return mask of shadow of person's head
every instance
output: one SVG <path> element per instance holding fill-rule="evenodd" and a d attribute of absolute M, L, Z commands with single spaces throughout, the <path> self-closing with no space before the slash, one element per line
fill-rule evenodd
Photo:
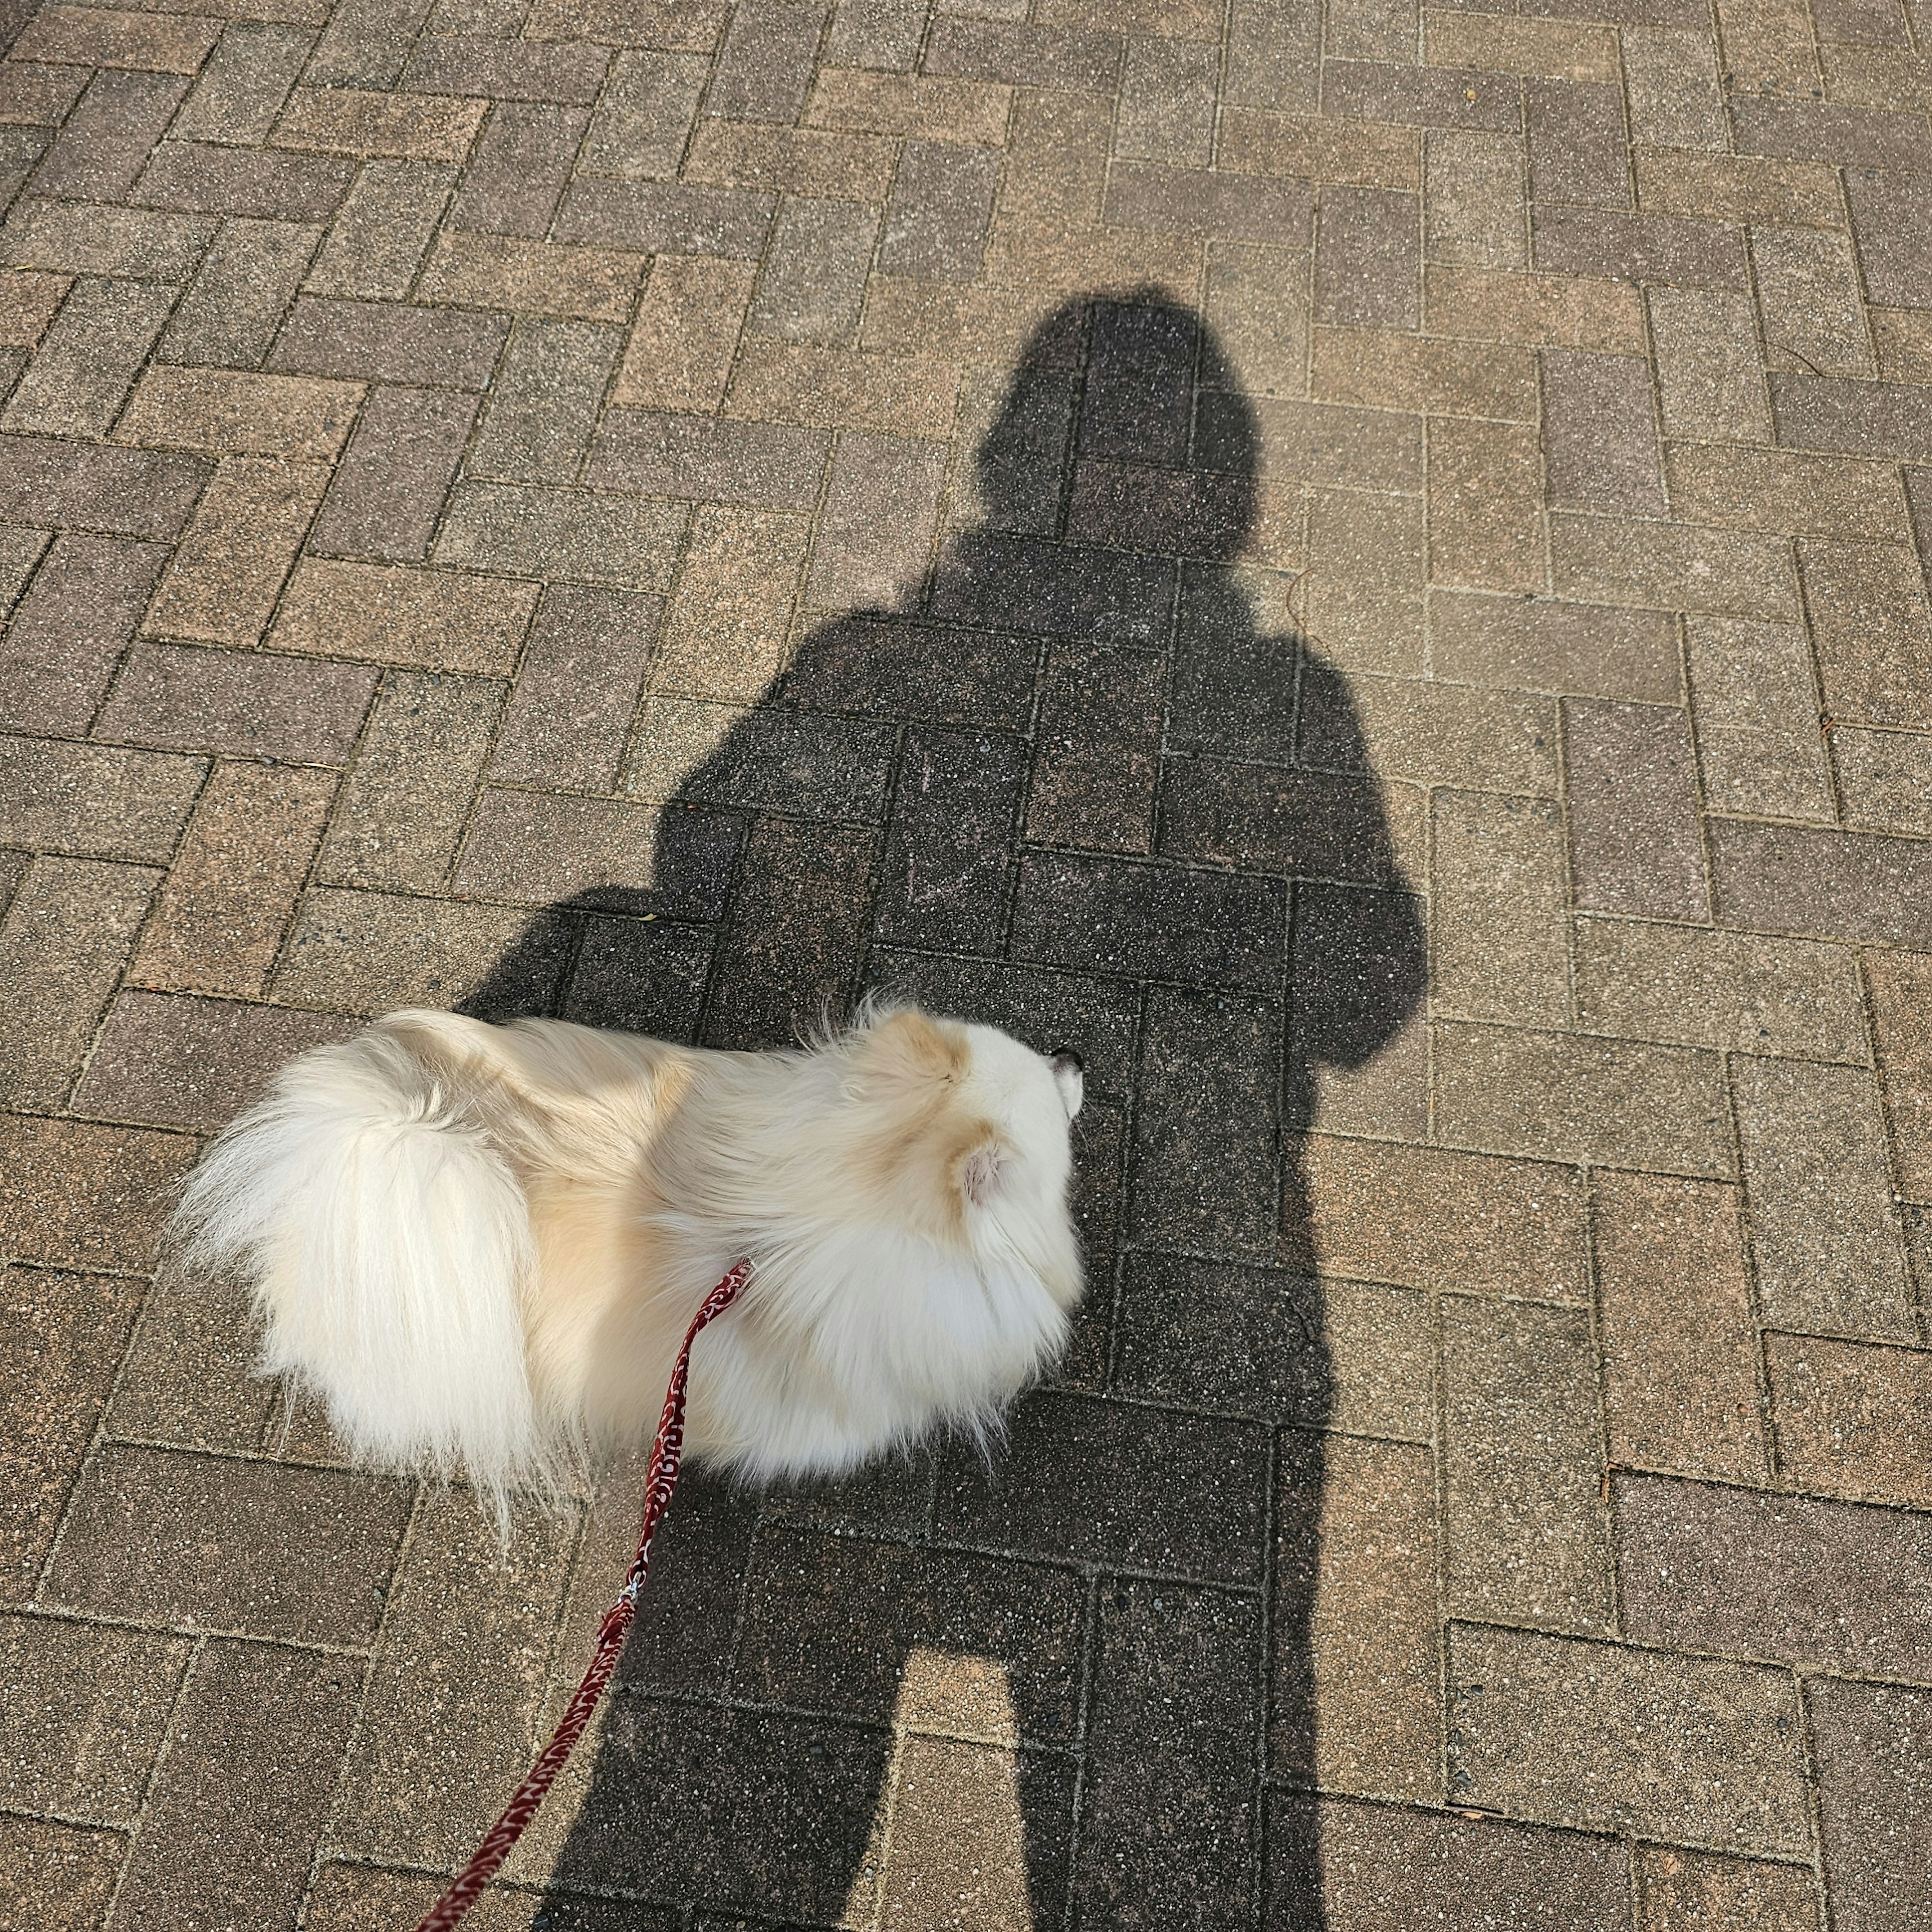
<path fill-rule="evenodd" d="M 1227 561 L 1240 552 L 1254 525 L 1258 442 L 1254 412 L 1214 330 L 1194 311 L 1152 288 L 1117 298 L 1076 298 L 1064 303 L 1032 332 L 973 464 L 981 524 L 988 530 L 1064 538 L 1176 557 Z"/>

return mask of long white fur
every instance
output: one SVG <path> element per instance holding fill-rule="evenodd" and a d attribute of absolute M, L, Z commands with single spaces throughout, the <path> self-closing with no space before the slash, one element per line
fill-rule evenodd
<path fill-rule="evenodd" d="M 502 1522 L 512 1490 L 552 1491 L 597 1444 L 648 1434 L 684 1327 L 712 1284 L 741 1256 L 755 1264 L 751 1286 L 694 1354 L 688 1442 L 692 1454 L 757 1478 L 841 1470 L 943 1424 L 982 1431 L 1062 1346 L 1082 1279 L 1066 1198 L 1079 1076 L 995 1031 L 904 1011 L 878 1013 L 807 1053 L 713 1054 L 546 1021 L 497 1028 L 441 1012 L 406 1012 L 285 1066 L 267 1097 L 229 1126 L 190 1178 L 174 1225 L 182 1262 L 249 1282 L 264 1334 L 262 1368 L 314 1390 L 352 1454 L 375 1466 L 466 1474 Z"/>
<path fill-rule="evenodd" d="M 192 1270 L 237 1276 L 251 1283 L 262 1331 L 262 1372 L 284 1377 L 322 1397 L 338 1432 L 362 1458 L 381 1466 L 470 1471 L 494 1506 L 511 1486 L 552 1487 L 557 1470 L 536 1430 L 520 1310 L 534 1277 L 534 1251 L 526 1198 L 500 1154 L 454 1098 L 439 1090 L 398 1043 L 374 1032 L 346 1046 L 317 1048 L 283 1069 L 268 1098 L 231 1124 L 190 1178 L 176 1218 L 181 1258 Z"/>

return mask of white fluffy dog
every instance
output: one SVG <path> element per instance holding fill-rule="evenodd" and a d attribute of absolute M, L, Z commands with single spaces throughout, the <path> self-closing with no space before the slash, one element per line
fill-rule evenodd
<path fill-rule="evenodd" d="M 649 1436 L 685 1327 L 713 1285 L 741 1258 L 754 1264 L 749 1286 L 693 1354 L 691 1453 L 755 1478 L 842 1470 L 942 1423 L 980 1430 L 1060 1348 L 1082 1278 L 1067 1202 L 1070 1123 L 1082 1100 L 1078 1060 L 1040 1056 L 1000 1032 L 902 1009 L 867 1012 L 850 1030 L 808 1051 L 760 1054 L 710 1052 L 547 1020 L 496 1027 L 438 1011 L 396 1012 L 348 1042 L 308 1052 L 280 1071 L 268 1096 L 226 1128 L 190 1180 L 173 1228 L 185 1264 L 248 1282 L 265 1330 L 263 1367 L 315 1390 L 351 1452 L 380 1466 L 465 1474 L 501 1518 L 511 1489 L 554 1490 L 603 1444 Z"/>

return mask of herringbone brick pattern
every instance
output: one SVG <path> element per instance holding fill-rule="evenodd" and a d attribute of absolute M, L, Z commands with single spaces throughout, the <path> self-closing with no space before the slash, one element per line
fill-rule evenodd
<path fill-rule="evenodd" d="M 634 1471 L 556 1521 L 531 1514 L 504 1566 L 466 1498 L 346 1468 L 320 1421 L 251 1378 L 243 1311 L 148 1275 L 168 1191 L 270 1065 L 400 1004 L 536 1012 L 754 1046 L 883 982 L 1084 1054 L 1082 1198 L 1094 1287 L 1072 1355 L 992 1458 L 952 1446 L 828 1491 L 682 1496 L 610 1714 L 478 1924 L 605 1928 L 1507 1928 L 1509 1932 L 1906 1932 L 1932 1915 L 1932 18 L 1891 0 L 1538 0 L 1436 10 L 1391 0 L 167 0 L 156 10 L 46 4 L 0 63 L 0 1100 L 3 1254 L 0 1925 L 152 1931 L 406 1925 L 501 1802 L 579 1666 L 628 1538 Z"/>

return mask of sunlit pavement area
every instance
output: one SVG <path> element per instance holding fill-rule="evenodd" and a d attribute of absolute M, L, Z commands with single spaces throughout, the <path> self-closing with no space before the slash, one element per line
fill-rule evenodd
<path fill-rule="evenodd" d="M 679 1498 L 614 1699 L 475 1923 L 584 1932 L 1292 1928 L 1297 1932 L 1906 1932 L 1932 1913 L 1932 644 L 1923 570 L 1932 513 L 1932 16 L 1871 0 L 1532 0 L 1516 12 L 1347 0 L 167 0 L 164 11 L 14 6 L 0 92 L 0 1083 L 6 1312 L 0 1334 L 0 1925 L 38 1932 L 406 1929 L 493 1816 L 560 1708 L 628 1557 L 640 1483 L 628 1461 L 560 1516 L 527 1510 L 506 1560 L 468 1496 L 346 1467 L 321 1417 L 259 1382 L 236 1298 L 151 1275 L 166 1202 L 201 1144 L 281 1059 L 401 1004 L 548 1014 L 730 1046 L 770 1046 L 879 986 L 1084 1056 L 1078 1194 L 1091 1284 L 1067 1357 L 991 1450 L 946 1442 L 847 1483 L 756 1496 L 694 1478 Z"/>

